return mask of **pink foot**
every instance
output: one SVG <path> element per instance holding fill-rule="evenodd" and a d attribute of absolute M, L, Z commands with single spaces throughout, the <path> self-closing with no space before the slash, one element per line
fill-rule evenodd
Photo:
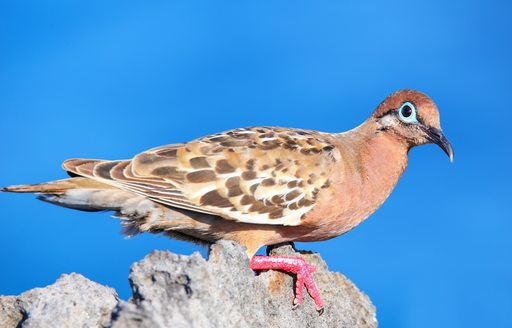
<path fill-rule="evenodd" d="M 303 298 L 303 287 L 306 286 L 308 292 L 313 299 L 316 305 L 316 308 L 322 315 L 324 307 L 324 303 L 321 298 L 313 278 L 313 273 L 316 269 L 315 267 L 309 264 L 303 259 L 299 257 L 269 256 L 254 256 L 251 261 L 250 266 L 252 270 L 281 270 L 293 273 L 297 275 L 294 308 L 295 308 L 302 304 Z"/>

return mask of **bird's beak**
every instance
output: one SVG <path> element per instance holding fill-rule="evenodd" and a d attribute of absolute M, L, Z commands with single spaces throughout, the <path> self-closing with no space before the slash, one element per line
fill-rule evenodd
<path fill-rule="evenodd" d="M 425 131 L 430 142 L 437 144 L 445 153 L 449 156 L 450 162 L 453 162 L 454 156 L 454 152 L 450 142 L 448 140 L 444 135 L 441 130 L 431 127 L 427 127 Z"/>

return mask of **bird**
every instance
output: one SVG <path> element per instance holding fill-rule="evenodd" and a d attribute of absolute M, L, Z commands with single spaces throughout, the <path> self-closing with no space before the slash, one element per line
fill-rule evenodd
<path fill-rule="evenodd" d="M 309 242 L 326 240 L 342 235 L 355 227 L 377 210 L 389 196 L 408 164 L 408 153 L 413 147 L 430 143 L 436 144 L 453 160 L 454 154 L 452 146 L 441 130 L 439 112 L 433 100 L 423 93 L 413 90 L 399 90 L 386 97 L 365 122 L 351 130 L 340 133 L 330 133 L 311 130 L 265 126 L 241 128 L 209 135 L 189 142 L 166 145 L 145 151 L 128 160 L 68 159 L 63 164 L 63 169 L 69 174 L 69 178 L 45 183 L 4 187 L 0 192 L 37 193 L 42 201 L 68 208 L 85 211 L 114 211 L 114 216 L 122 220 L 125 234 L 131 236 L 142 232 L 161 233 L 173 238 L 209 244 L 225 238 L 245 246 L 252 270 L 282 270 L 296 275 L 294 308 L 302 304 L 304 286 L 313 299 L 317 310 L 322 313 L 325 305 L 314 280 L 315 267 L 298 257 L 268 256 L 255 255 L 259 248 L 286 242 Z"/>

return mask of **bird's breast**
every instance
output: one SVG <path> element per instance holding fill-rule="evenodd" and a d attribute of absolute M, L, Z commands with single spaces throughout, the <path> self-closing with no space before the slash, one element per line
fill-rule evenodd
<path fill-rule="evenodd" d="M 367 218 L 380 207 L 390 194 L 401 176 L 407 164 L 407 148 L 394 144 L 392 140 L 382 139 L 377 139 L 366 142 L 359 152 L 347 153 L 336 172 L 331 176 L 331 187 L 321 191 L 317 204 L 313 210 L 304 217 L 304 225 L 315 225 L 315 229 L 301 240 L 308 241 L 329 239 L 340 235 L 350 230 Z"/>

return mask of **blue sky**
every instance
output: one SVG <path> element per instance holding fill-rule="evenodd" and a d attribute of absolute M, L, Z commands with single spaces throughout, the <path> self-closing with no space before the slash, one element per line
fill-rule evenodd
<path fill-rule="evenodd" d="M 440 149 L 429 144 L 410 152 L 410 165 L 389 200 L 368 220 L 347 234 L 330 241 L 298 245 L 321 253 L 331 269 L 342 272 L 370 296 L 377 307 L 381 327 L 508 327 L 512 305 L 512 277 L 511 155 L 509 119 L 512 84 L 512 5 L 505 1 L 258 1 L 157 1 L 147 2 L 125 1 L 20 1 L 9 3 L 0 3 L 0 185 L 39 182 L 66 177 L 60 162 L 71 157 L 120 159 L 159 145 L 190 140 L 206 134 L 242 126 L 271 125 L 341 132 L 360 124 L 389 93 L 401 88 L 414 88 L 430 94 L 440 109 L 443 129 L 455 148 L 455 163 L 451 165 Z M 26 195 L 1 194 L 0 241 L 0 294 L 14 294 L 53 283 L 61 273 L 78 272 L 98 282 L 115 287 L 124 299 L 130 294 L 127 278 L 130 265 L 155 248 L 188 254 L 200 249 L 193 245 L 147 234 L 130 239 L 121 236 L 119 223 L 107 213 L 83 213 L 51 206 Z"/>

